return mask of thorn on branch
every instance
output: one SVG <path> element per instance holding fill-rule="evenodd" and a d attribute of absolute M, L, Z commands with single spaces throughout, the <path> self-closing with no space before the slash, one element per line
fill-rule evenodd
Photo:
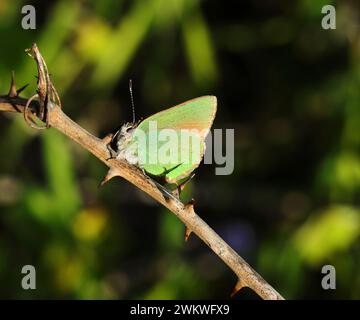
<path fill-rule="evenodd" d="M 230 295 L 231 299 L 232 298 L 243 288 L 246 287 L 240 279 L 239 278 L 235 286 Z"/>
<path fill-rule="evenodd" d="M 186 204 L 185 205 L 185 210 L 189 213 L 194 213 L 194 207 L 195 201 L 196 200 L 192 199 Z"/>
<path fill-rule="evenodd" d="M 99 187 L 101 187 L 106 183 L 113 178 L 117 176 L 121 176 L 119 172 L 120 171 L 114 168 L 110 168 L 107 173 L 106 175 L 101 182 L 100 181 Z"/>
<path fill-rule="evenodd" d="M 19 96 L 21 92 L 22 92 L 27 88 L 29 84 L 27 84 L 23 86 L 17 90 L 17 96 Z"/>
<path fill-rule="evenodd" d="M 192 232 L 191 229 L 186 226 L 185 227 L 185 242 L 186 242 L 188 241 L 190 236 Z"/>
<path fill-rule="evenodd" d="M 110 144 L 112 140 L 114 135 L 113 133 L 110 133 L 108 134 L 102 139 L 103 141 L 106 145 Z"/>
<path fill-rule="evenodd" d="M 196 200 L 192 199 L 186 204 L 185 205 L 185 211 L 189 214 L 194 214 L 194 207 L 195 201 Z M 192 232 L 192 231 L 189 227 L 185 226 L 185 242 L 187 242 Z"/>
<path fill-rule="evenodd" d="M 13 70 L 12 73 L 10 87 L 8 95 L 10 98 L 14 98 L 18 96 L 17 90 L 16 88 L 15 77 L 15 73 Z"/>
<path fill-rule="evenodd" d="M 23 86 L 19 89 L 16 89 L 15 73 L 16 72 L 12 71 L 11 76 L 11 80 L 10 87 L 8 95 L 8 97 L 13 98 L 15 98 L 19 96 L 21 92 L 25 90 L 28 86 L 30 84 L 27 84 Z"/>

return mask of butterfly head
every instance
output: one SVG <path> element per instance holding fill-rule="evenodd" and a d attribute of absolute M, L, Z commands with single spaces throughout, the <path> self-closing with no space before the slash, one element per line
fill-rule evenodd
<path fill-rule="evenodd" d="M 133 130 L 136 128 L 136 124 L 132 123 L 126 123 L 120 128 L 119 137 L 125 137 L 132 134 Z"/>
<path fill-rule="evenodd" d="M 137 124 L 131 123 L 125 123 L 119 130 L 116 135 L 116 137 L 117 149 L 120 150 L 130 142 L 132 138 L 132 135 L 134 131 L 137 126 Z"/>

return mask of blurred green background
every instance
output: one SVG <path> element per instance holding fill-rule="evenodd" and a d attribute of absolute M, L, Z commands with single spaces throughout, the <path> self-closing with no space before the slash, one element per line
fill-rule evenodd
<path fill-rule="evenodd" d="M 275 1 L 252 0 L 237 2 L 182 0 L 117 1 L 112 0 L 56 1 L 40 1 L 0 0 L 0 94 L 7 93 L 11 70 L 15 70 L 18 86 L 30 83 L 24 94 L 27 98 L 34 94 L 36 86 L 36 70 L 34 61 L 25 55 L 24 50 L 36 41 L 46 60 L 66 113 L 92 133 L 101 137 L 132 118 L 127 80 L 133 79 L 137 117 L 146 117 L 164 108 L 201 95 L 213 94 L 218 97 L 218 111 L 214 128 L 235 128 L 235 172 L 229 176 L 214 176 L 214 166 L 202 165 L 183 197 L 195 197 L 197 212 L 272 285 L 287 298 L 360 299 L 360 209 L 360 132 L 360 2 L 347 0 L 338 1 L 324 0 Z M 20 115 L 0 114 L 0 298 L 156 299 L 227 298 L 236 282 L 235 276 L 195 235 L 185 244 L 183 239 L 184 227 L 176 218 L 126 181 L 115 179 L 100 190 L 97 185 L 106 172 L 106 167 L 90 154 L 54 130 L 39 132 L 27 127 Z M 337 5 L 337 30 L 321 29 L 321 7 L 326 4 Z M 21 290 L 21 267 L 27 264 L 35 265 L 37 272 L 37 290 Z M 21 7 L 26 4 L 35 5 L 37 15 L 37 30 L 21 29 Z M 336 267 L 336 290 L 323 290 L 321 269 L 327 263 Z M 234 299 L 258 298 L 250 290 L 244 289 Z"/>

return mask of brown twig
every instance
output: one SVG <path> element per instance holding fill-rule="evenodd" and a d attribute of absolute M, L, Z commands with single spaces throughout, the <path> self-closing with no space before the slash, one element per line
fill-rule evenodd
<path fill-rule="evenodd" d="M 238 292 L 242 287 L 249 287 L 264 299 L 281 300 L 284 298 L 273 288 L 241 257 L 208 225 L 195 213 L 193 201 L 188 204 L 184 204 L 176 197 L 171 194 L 164 195 L 164 191 L 149 178 L 138 168 L 123 161 L 116 159 L 109 159 L 109 151 L 107 147 L 110 138 L 100 139 L 92 135 L 63 113 L 60 107 L 56 105 L 53 105 L 46 110 L 48 113 L 48 124 L 61 132 L 90 152 L 109 167 L 108 173 L 104 179 L 105 182 L 116 176 L 124 178 L 149 195 L 172 212 L 185 224 L 186 230 L 186 240 L 193 233 L 203 240 L 233 271 L 236 275 L 238 280 L 232 294 L 232 296 Z M 14 81 L 12 81 L 10 92 L 11 94 L 4 96 L 0 96 L 0 111 L 23 113 L 28 100 L 19 97 L 16 90 Z M 34 115 L 39 115 L 40 102 L 33 101 L 28 107 Z M 45 76 L 39 73 L 39 78 Z M 40 52 L 36 53 L 41 57 Z M 40 90 L 45 88 L 38 88 Z"/>

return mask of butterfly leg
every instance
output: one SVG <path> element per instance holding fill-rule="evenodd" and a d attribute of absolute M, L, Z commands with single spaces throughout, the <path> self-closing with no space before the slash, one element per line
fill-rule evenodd
<path fill-rule="evenodd" d="M 141 170 L 144 176 L 152 182 L 162 194 L 165 200 L 168 201 L 174 196 L 171 191 L 167 189 L 164 185 L 158 182 L 145 171 L 145 169 L 140 167 Z"/>
<path fill-rule="evenodd" d="M 105 160 L 107 161 L 113 159 L 115 159 L 117 155 L 117 154 L 113 149 L 110 144 L 109 142 L 106 146 L 108 151 L 109 151 L 110 157 Z"/>
<path fill-rule="evenodd" d="M 166 188 L 161 184 L 150 178 L 155 185 L 156 185 L 158 189 L 162 194 L 166 201 L 168 201 L 174 196 L 173 193 Z"/>

